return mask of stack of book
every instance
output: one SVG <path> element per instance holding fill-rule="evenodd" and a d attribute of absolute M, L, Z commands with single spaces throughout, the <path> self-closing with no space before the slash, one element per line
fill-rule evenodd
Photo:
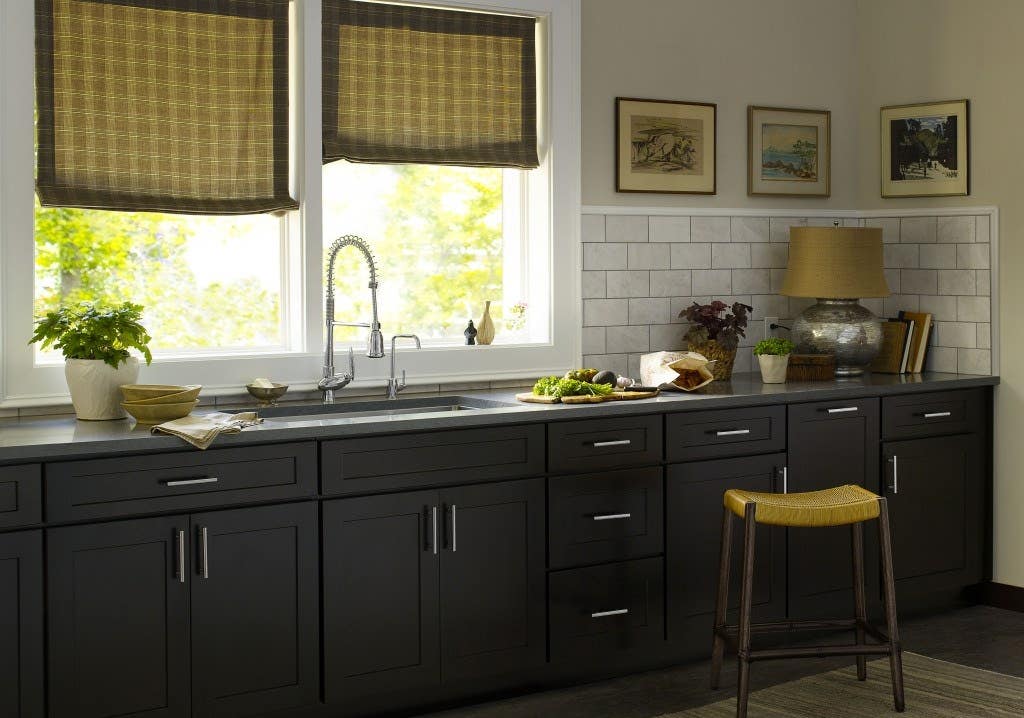
<path fill-rule="evenodd" d="M 932 314 L 928 313 L 900 311 L 897 317 L 883 322 L 883 342 L 882 349 L 870 368 L 873 372 L 898 374 L 909 373 L 920 373 L 924 368 L 929 344 L 928 340 L 932 327 Z"/>

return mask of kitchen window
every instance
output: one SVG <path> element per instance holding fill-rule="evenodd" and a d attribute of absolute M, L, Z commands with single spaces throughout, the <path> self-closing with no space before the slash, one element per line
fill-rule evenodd
<path fill-rule="evenodd" d="M 339 234 L 357 234 L 367 239 L 380 260 L 380 311 L 384 334 L 420 333 L 425 349 L 403 353 L 411 384 L 516 378 L 563 369 L 578 356 L 578 302 L 575 278 L 578 225 L 578 3 L 549 0 L 509 0 L 484 11 L 537 17 L 538 167 L 532 168 L 322 161 L 321 3 L 302 0 L 290 2 L 290 170 L 287 191 L 299 205 L 273 213 L 228 215 L 42 207 L 32 193 L 33 74 L 19 58 L 33 57 L 33 0 L 0 3 L 0 91 L 7 102 L 0 104 L 0 203 L 3 366 L 0 405 L 15 406 L 61 401 L 66 394 L 59 357 L 42 355 L 26 345 L 33 318 L 62 301 L 96 298 L 142 302 L 157 360 L 143 371 L 142 381 L 205 384 L 207 394 L 234 392 L 254 376 L 267 375 L 298 388 L 313 388 L 323 365 L 324 251 Z M 368 321 L 365 270 L 357 254 L 341 254 L 337 265 L 338 320 Z M 498 332 L 492 348 L 464 347 L 462 333 L 469 319 L 478 320 L 488 300 Z M 387 363 L 357 355 L 357 380 L 347 392 L 367 391 L 387 377 Z M 364 345 L 363 334 L 338 329 L 337 352 Z M 477 1 L 451 0 L 444 7 L 475 10 Z M 552 104 L 552 96 L 572 99 Z"/>

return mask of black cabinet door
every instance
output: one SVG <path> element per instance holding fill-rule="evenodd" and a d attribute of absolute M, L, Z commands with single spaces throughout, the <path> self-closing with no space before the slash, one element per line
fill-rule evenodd
<path fill-rule="evenodd" d="M 528 480 L 446 489 L 440 492 L 446 521 L 441 559 L 441 620 L 442 674 L 445 681 L 463 680 L 506 673 L 544 663 L 545 657 L 546 616 L 545 573 L 545 492 L 543 479 Z"/>
<path fill-rule="evenodd" d="M 666 566 L 668 581 L 668 635 L 672 642 L 699 646 L 705 652 L 710 643 L 717 589 L 724 492 L 731 488 L 766 492 L 781 491 L 781 475 L 786 463 L 786 454 L 766 455 L 673 465 L 668 468 L 666 521 L 667 529 Z M 786 608 L 786 558 L 785 529 L 758 524 L 756 534 L 753 614 L 756 620 L 770 620 L 784 617 Z M 743 556 L 743 521 L 737 517 L 733 523 L 729 610 L 738 609 Z"/>
<path fill-rule="evenodd" d="M 415 492 L 371 497 L 333 500 L 323 503 L 323 622 L 325 699 L 333 708 L 346 708 L 375 699 L 387 706 L 388 696 L 438 684 L 440 679 L 438 625 L 440 521 L 437 492 Z"/>
<path fill-rule="evenodd" d="M 822 402 L 789 406 L 788 492 L 813 491 L 846 484 L 857 484 L 877 493 L 880 448 L 879 399 L 874 398 L 850 401 Z M 853 606 L 850 528 L 842 527 L 788 529 L 788 606 L 790 617 L 853 616 Z M 869 592 L 877 585 L 876 572 L 867 571 Z M 867 541 L 868 566 L 872 565 L 875 541 Z M 874 531 L 866 530 L 866 536 L 873 537 Z"/>
<path fill-rule="evenodd" d="M 47 532 L 48 595 L 49 701 L 51 718 L 109 718 L 116 717 L 181 718 L 188 715 L 189 695 L 188 573 L 180 571 L 188 550 L 188 519 L 177 516 L 54 529 Z"/>
<path fill-rule="evenodd" d="M 43 617 L 43 559 L 41 530 L 0 535 L 0 716 L 12 718 L 42 718 L 44 714 Z"/>
<path fill-rule="evenodd" d="M 191 518 L 194 553 L 191 575 L 191 616 L 193 717 L 198 718 L 229 718 L 312 705 L 318 701 L 319 589 L 317 504 L 313 503 L 291 504 L 196 514 Z"/>
<path fill-rule="evenodd" d="M 925 594 L 943 589 L 969 586 L 982 580 L 984 545 L 982 532 L 985 494 L 984 466 L 980 436 L 970 434 L 928 439 L 920 439 L 886 443 L 883 447 L 885 479 L 883 491 L 888 500 L 892 529 L 894 568 L 899 598 Z"/>

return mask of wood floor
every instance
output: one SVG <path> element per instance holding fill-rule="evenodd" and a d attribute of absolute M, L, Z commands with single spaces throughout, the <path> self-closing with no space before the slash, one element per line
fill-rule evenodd
<path fill-rule="evenodd" d="M 708 689 L 708 663 L 703 662 L 606 681 L 431 714 L 431 718 L 648 718 L 713 702 L 734 695 L 735 661 L 727 658 L 722 690 L 713 692 Z M 901 626 L 904 649 L 935 658 L 1024 677 L 1024 614 L 983 606 L 975 606 L 941 614 L 904 621 Z M 850 658 L 763 662 L 753 666 L 751 685 L 753 690 L 854 663 Z"/>

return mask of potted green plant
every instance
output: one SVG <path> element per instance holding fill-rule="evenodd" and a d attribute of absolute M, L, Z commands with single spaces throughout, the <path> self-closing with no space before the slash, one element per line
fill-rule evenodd
<path fill-rule="evenodd" d="M 786 380 L 789 358 L 795 347 L 794 343 L 788 339 L 776 337 L 760 340 L 754 347 L 754 353 L 758 359 L 763 383 L 769 384 L 776 383 L 784 383 Z"/>
<path fill-rule="evenodd" d="M 40 343 L 42 348 L 53 347 L 61 351 L 65 359 L 65 374 L 77 418 L 88 420 L 123 419 L 127 415 L 120 404 L 119 386 L 136 383 L 139 371 L 139 359 L 129 353 L 129 349 L 135 349 L 143 355 L 148 365 L 153 359 L 148 344 L 151 338 L 141 323 L 143 307 L 127 302 L 116 308 L 87 303 L 74 307 L 62 307 L 37 321 L 35 331 L 29 343 Z"/>
<path fill-rule="evenodd" d="M 749 313 L 754 310 L 751 306 L 738 302 L 729 305 L 716 299 L 709 304 L 702 305 L 695 302 L 689 307 L 680 312 L 679 316 L 691 321 L 691 326 L 684 336 L 690 351 L 696 352 L 715 362 L 710 368 L 716 380 L 725 381 L 731 379 L 739 338 L 744 337 Z"/>

